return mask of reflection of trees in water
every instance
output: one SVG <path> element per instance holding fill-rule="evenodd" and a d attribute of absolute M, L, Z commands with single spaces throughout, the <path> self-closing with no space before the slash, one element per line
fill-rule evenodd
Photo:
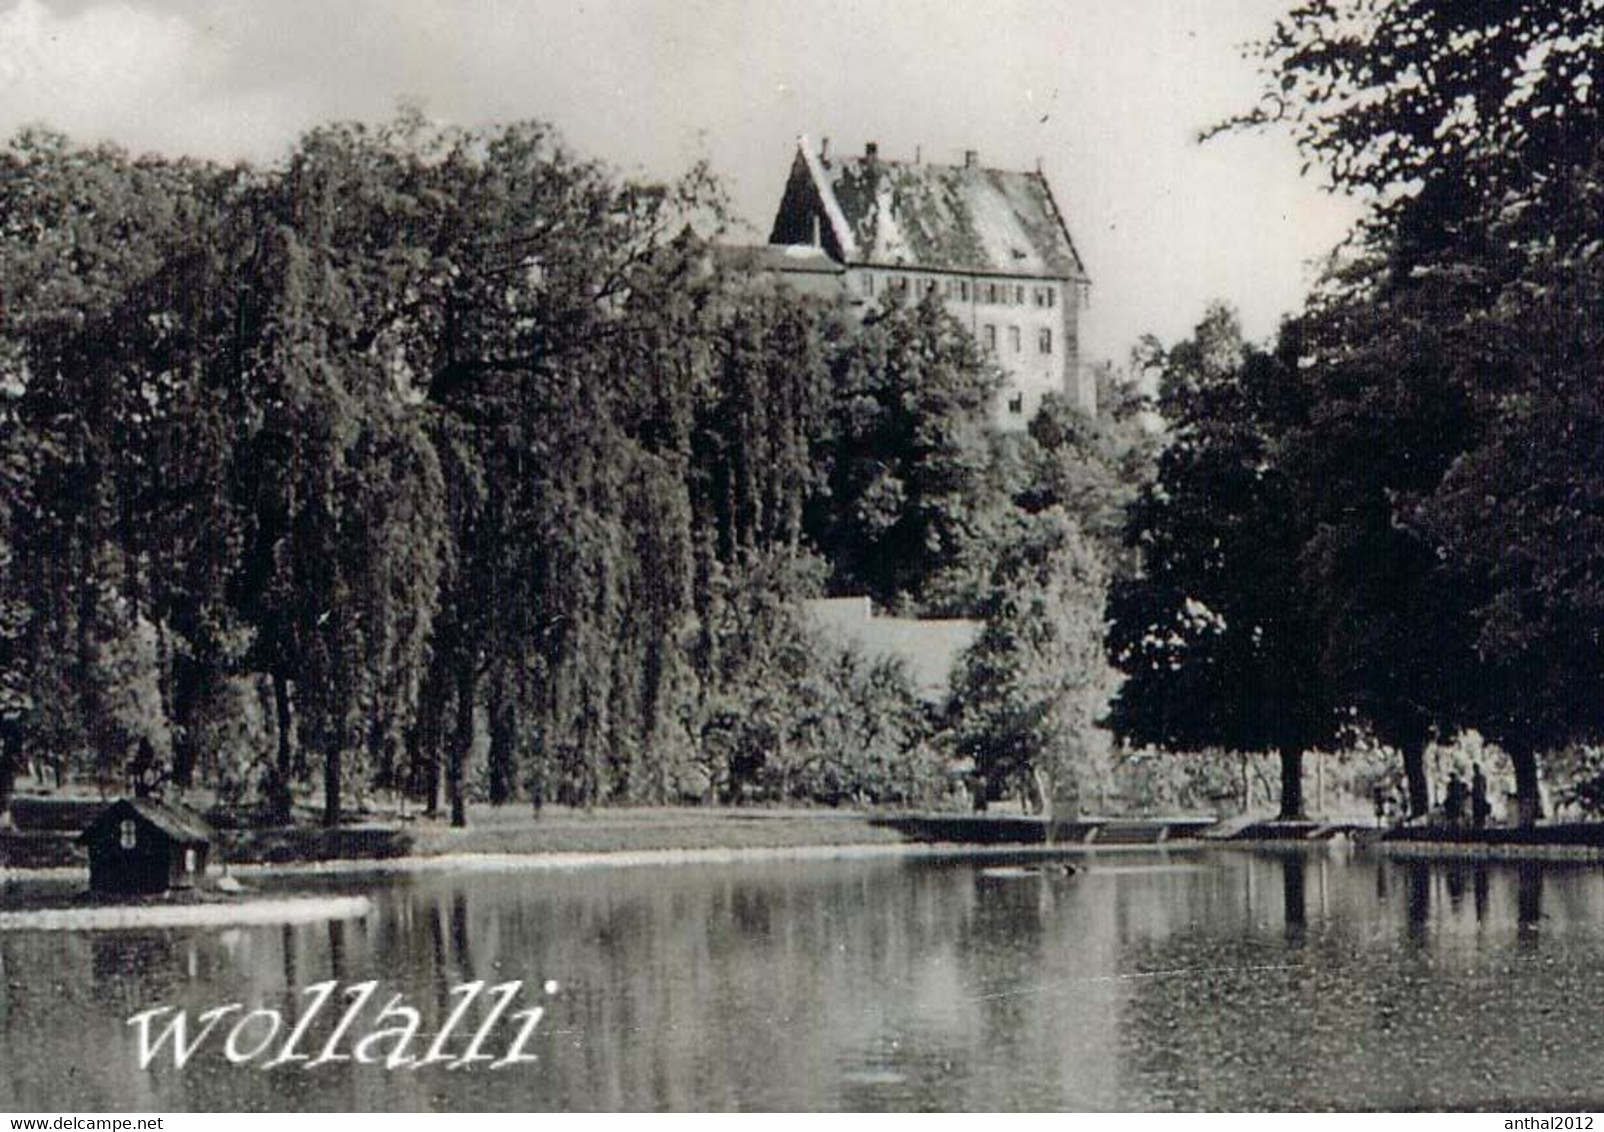
<path fill-rule="evenodd" d="M 159 996 L 170 991 L 182 974 L 175 955 L 174 938 L 166 932 L 91 932 L 87 936 L 92 953 L 92 972 L 97 984 L 106 984 L 117 990 L 137 986 L 142 994 Z"/>
<path fill-rule="evenodd" d="M 1206 872 L 1148 870 L 1107 858 L 1076 878 L 978 881 L 969 865 L 883 863 L 409 880 L 375 892 L 380 913 L 366 921 L 237 931 L 0 940 L 9 988 L 0 1041 L 64 1064 L 107 1066 L 106 1080 L 66 1096 L 37 1062 L 0 1071 L 0 1097 L 116 1107 L 145 1091 L 146 1107 L 283 1107 L 282 1076 L 215 1070 L 144 1076 L 127 1070 L 126 1015 L 163 1000 L 202 1009 L 232 1000 L 300 1009 L 299 988 L 320 978 L 377 979 L 438 1022 L 454 1003 L 448 989 L 469 978 L 526 980 L 524 1000 L 549 1006 L 527 1072 L 387 1074 L 334 1065 L 309 1075 L 292 1102 L 315 1107 L 705 1108 L 742 1107 L 970 1108 L 1167 1106 L 1215 1108 L 1418 1103 L 1474 1100 L 1484 1081 L 1580 1080 L 1604 1027 L 1583 1016 L 1590 973 L 1525 959 L 1543 934 L 1550 954 L 1589 961 L 1593 924 L 1604 917 L 1604 876 L 1593 870 L 1495 865 L 1346 862 L 1338 856 L 1205 857 Z M 1558 1036 L 1539 1062 L 1522 1036 L 1541 1030 Z M 563 984 L 552 999 L 539 990 L 547 977 Z"/>
<path fill-rule="evenodd" d="M 1604 874 L 1534 862 L 1524 867 L 1486 862 L 1375 861 L 1347 867 L 1338 858 L 1263 857 L 1239 870 L 1244 892 L 1250 872 L 1258 878 L 1257 931 L 1235 932 L 1215 924 L 1179 925 L 1171 936 L 1144 941 L 1140 964 L 1197 973 L 1136 983 L 1120 1017 L 1126 1104 L 1184 1108 L 1393 1107 L 1483 1104 L 1514 1096 L 1580 1098 L 1594 1094 L 1593 1044 L 1604 1037 L 1604 1022 L 1590 1008 L 1591 970 L 1599 957 L 1593 925 L 1604 916 Z M 1534 965 L 1527 956 L 1542 936 L 1565 940 L 1564 963 Z M 1277 941 L 1265 895 L 1278 893 L 1287 929 Z M 1330 874 L 1329 914 L 1318 872 L 1324 865 Z M 1545 1033 L 1543 1057 L 1532 1056 L 1532 1034 Z"/>
<path fill-rule="evenodd" d="M 1304 940 L 1307 923 L 1306 890 L 1306 859 L 1300 852 L 1284 856 L 1281 861 L 1282 870 L 1283 918 L 1288 943 L 1301 944 Z"/>
<path fill-rule="evenodd" d="M 1444 863 L 1443 874 L 1450 910 L 1455 912 L 1459 910 L 1464 898 L 1469 871 L 1467 864 L 1461 861 L 1449 861 Z"/>
<path fill-rule="evenodd" d="M 1535 950 L 1540 940 L 1540 923 L 1543 917 L 1543 896 L 1545 869 L 1540 862 L 1521 862 L 1517 872 L 1518 923 L 1521 930 L 1519 937 L 1526 948 Z"/>
<path fill-rule="evenodd" d="M 1433 877 L 1431 866 L 1426 861 L 1408 861 L 1402 866 L 1406 906 L 1407 937 L 1413 945 L 1422 945 L 1428 941 L 1431 915 L 1431 892 Z"/>

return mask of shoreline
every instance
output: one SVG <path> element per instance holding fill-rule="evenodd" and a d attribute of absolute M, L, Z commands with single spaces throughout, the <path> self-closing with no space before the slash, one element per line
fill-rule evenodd
<path fill-rule="evenodd" d="M 687 848 L 625 849 L 613 851 L 502 853 L 467 852 L 375 858 L 355 858 L 271 863 L 253 862 L 227 866 L 226 876 L 263 877 L 460 874 L 539 872 L 572 872 L 600 868 L 641 868 L 887 859 L 1087 857 L 1193 851 L 1203 846 L 1195 840 L 1177 840 L 1150 845 L 1022 844 L 987 845 L 967 843 L 906 842 Z M 28 883 L 67 883 L 88 879 L 87 867 L 0 868 L 0 885 Z M 209 866 L 207 876 L 223 876 L 225 871 Z"/>
<path fill-rule="evenodd" d="M 372 913 L 373 903 L 367 896 L 317 896 L 253 896 L 230 902 L 178 905 L 111 904 L 93 907 L 20 909 L 0 911 L 0 932 L 120 931 L 204 927 L 241 927 L 286 925 L 362 918 Z"/>

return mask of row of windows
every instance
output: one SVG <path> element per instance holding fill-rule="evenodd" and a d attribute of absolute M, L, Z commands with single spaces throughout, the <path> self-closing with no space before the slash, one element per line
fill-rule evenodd
<path fill-rule="evenodd" d="M 982 328 L 982 342 L 987 350 L 993 353 L 998 352 L 999 328 L 996 324 L 985 324 Z M 1051 328 L 1042 327 L 1037 329 L 1037 346 L 1039 354 L 1047 355 L 1053 352 L 1053 334 Z M 1020 326 L 1006 326 L 1009 348 L 1011 352 L 1017 354 L 1022 352 L 1023 335 Z"/>
<path fill-rule="evenodd" d="M 944 300 L 966 302 L 973 301 L 997 305 L 1026 305 L 1028 301 L 1041 308 L 1054 308 L 1057 304 L 1058 288 L 1052 285 L 1030 286 L 992 281 L 971 284 L 971 280 L 897 274 L 885 278 L 886 293 L 911 291 L 917 296 L 939 291 Z M 866 272 L 862 277 L 862 292 L 867 297 L 873 297 L 877 291 L 876 275 Z"/>

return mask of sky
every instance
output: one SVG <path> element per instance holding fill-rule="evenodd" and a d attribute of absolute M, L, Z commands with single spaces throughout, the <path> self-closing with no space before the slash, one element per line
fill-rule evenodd
<path fill-rule="evenodd" d="M 322 121 L 387 118 L 402 100 L 418 103 L 433 118 L 468 126 L 531 118 L 553 123 L 573 148 L 629 174 L 669 178 L 705 156 L 723 179 L 753 241 L 766 238 L 799 134 L 829 139 L 833 152 L 856 152 L 875 140 L 883 157 L 958 163 L 965 149 L 978 149 L 983 165 L 1045 171 L 1094 282 L 1082 333 L 1088 356 L 1122 360 L 1143 332 L 1171 342 L 1187 334 L 1214 298 L 1236 306 L 1251 337 L 1266 338 L 1306 292 L 1314 265 L 1359 214 L 1356 203 L 1323 191 L 1284 134 L 1235 134 L 1199 145 L 1198 130 L 1256 103 L 1260 79 L 1240 47 L 1269 31 L 1289 0 L 336 0 L 0 0 L 0 136 L 43 123 L 84 141 L 114 140 L 133 150 L 270 161 L 282 156 L 302 131 Z"/>

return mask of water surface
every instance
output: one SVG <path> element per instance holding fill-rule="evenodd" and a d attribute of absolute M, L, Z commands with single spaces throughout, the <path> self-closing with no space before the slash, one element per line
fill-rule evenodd
<path fill-rule="evenodd" d="M 986 875 L 994 861 L 892 859 L 462 876 L 339 878 L 324 889 L 371 894 L 377 909 L 367 920 L 278 927 L 70 934 L 0 933 L 0 1110 L 49 1112 L 142 1109 L 1192 1109 L 1601 1106 L 1604 1024 L 1595 1002 L 1604 958 L 1604 870 L 1582 866 L 1396 863 L 1346 852 L 1272 856 L 1214 852 L 1094 856 L 1080 876 L 1053 879 Z M 525 980 L 519 1005 L 547 1007 L 528 1049 L 540 1061 L 499 1070 L 394 1070 L 345 1062 L 310 1069 L 229 1064 L 215 1038 L 181 1071 L 166 1061 L 142 1071 L 128 1016 L 163 1003 L 197 1013 L 229 1002 L 299 1014 L 305 986 L 325 980 L 379 981 L 378 998 L 399 994 L 438 1027 L 462 982 Z M 307 890 L 305 878 L 274 887 Z"/>

